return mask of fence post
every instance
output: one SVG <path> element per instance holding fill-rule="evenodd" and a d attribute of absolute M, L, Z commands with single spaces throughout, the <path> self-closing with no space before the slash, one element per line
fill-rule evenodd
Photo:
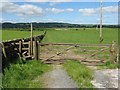
<path fill-rule="evenodd" d="M 33 42 L 33 55 L 35 60 L 38 60 L 38 47 L 37 40 L 36 40 L 34 41 Z"/>
<path fill-rule="evenodd" d="M 119 52 L 120 54 L 119 50 L 120 48 L 118 43 L 117 45 L 117 63 L 119 63 Z"/>
<path fill-rule="evenodd" d="M 22 57 L 22 41 L 20 39 L 19 44 L 19 52 Z"/>
<path fill-rule="evenodd" d="M 29 41 L 28 48 L 29 48 L 28 51 L 30 57 L 31 55 L 31 41 Z"/>
<path fill-rule="evenodd" d="M 37 61 L 39 59 L 40 49 L 39 45 L 39 41 L 35 42 L 37 43 Z"/>
<path fill-rule="evenodd" d="M 110 47 L 110 61 L 113 63 L 115 63 L 116 59 L 115 61 L 116 57 L 116 45 L 115 41 L 112 41 L 112 43 Z"/>

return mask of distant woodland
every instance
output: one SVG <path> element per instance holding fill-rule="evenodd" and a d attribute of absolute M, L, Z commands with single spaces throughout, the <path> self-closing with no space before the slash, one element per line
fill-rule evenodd
<path fill-rule="evenodd" d="M 53 22 L 55 23 L 51 22 L 47 23 L 39 23 L 33 22 L 33 26 L 35 29 L 38 28 L 94 28 L 98 27 L 99 29 L 99 25 L 87 24 L 76 24 L 62 23 Z M 5 29 L 22 29 L 20 28 L 25 29 L 26 29 L 26 30 L 30 28 L 30 23 L 11 23 L 7 22 L 5 23 L 1 23 L 3 31 Z M 103 25 L 103 28 L 118 28 L 118 25 Z"/>

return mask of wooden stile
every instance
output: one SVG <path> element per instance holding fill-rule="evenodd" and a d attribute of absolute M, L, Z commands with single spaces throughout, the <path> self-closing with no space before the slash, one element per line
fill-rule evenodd
<path fill-rule="evenodd" d="M 13 59 L 18 60 L 16 59 L 20 60 L 18 58 L 27 60 L 27 59 L 29 60 L 34 58 L 32 58 L 33 56 L 33 52 L 32 54 L 33 50 L 31 47 L 32 45 L 33 47 L 33 43 L 31 43 L 31 38 L 31 37 L 29 38 L 17 39 L 11 40 L 7 40 L 0 43 L 0 44 L 2 48 L 2 60 L 5 60 L 3 61 L 4 63 L 3 67 L 4 66 L 8 65 L 5 63 L 10 62 L 8 63 L 12 62 L 11 63 L 15 60 Z M 38 60 L 39 54 L 38 55 L 39 50 L 37 49 L 39 49 L 38 45 L 38 41 L 39 43 L 43 38 L 45 35 L 46 34 L 42 35 L 34 36 L 32 39 L 34 42 L 34 57 L 37 61 Z"/>

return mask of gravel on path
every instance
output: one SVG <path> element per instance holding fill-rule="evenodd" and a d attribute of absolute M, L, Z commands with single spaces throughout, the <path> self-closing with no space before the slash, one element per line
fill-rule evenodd
<path fill-rule="evenodd" d="M 120 73 L 120 70 L 116 69 L 106 69 L 104 70 L 96 70 L 94 74 L 94 80 L 92 81 L 92 85 L 93 84 L 95 88 L 118 88 L 119 84 L 118 86 L 119 79 L 118 78 L 120 75 L 120 74 L 117 73 Z"/>
<path fill-rule="evenodd" d="M 68 76 L 66 72 L 61 65 L 53 65 L 53 70 L 44 74 L 43 76 L 44 84 L 44 88 L 78 88 L 78 87 L 72 79 Z"/>

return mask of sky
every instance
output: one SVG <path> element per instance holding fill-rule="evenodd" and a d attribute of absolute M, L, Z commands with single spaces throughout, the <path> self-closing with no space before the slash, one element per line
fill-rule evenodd
<path fill-rule="evenodd" d="M 74 2 L 71 0 L 62 0 L 62 2 L 59 0 L 50 0 L 53 2 L 51 2 L 48 0 L 24 0 L 26 1 L 21 0 L 21 2 L 13 1 L 14 0 L 9 1 L 7 0 L 5 1 L 0 3 L 1 4 L 0 7 L 1 18 L 0 19 L 1 22 L 11 22 L 15 23 L 20 22 L 59 22 L 77 24 L 99 24 L 100 22 L 100 4 L 99 0 L 97 1 L 99 2 L 94 2 L 94 0 L 88 2 L 87 0 L 84 0 L 84 2 L 78 2 L 77 0 Z M 102 13 L 103 24 L 118 24 L 118 2 L 117 0 L 113 2 L 111 1 L 113 0 L 109 0 L 109 2 L 104 2 L 103 0 L 102 4 L 103 8 L 102 9 L 103 15 Z"/>

